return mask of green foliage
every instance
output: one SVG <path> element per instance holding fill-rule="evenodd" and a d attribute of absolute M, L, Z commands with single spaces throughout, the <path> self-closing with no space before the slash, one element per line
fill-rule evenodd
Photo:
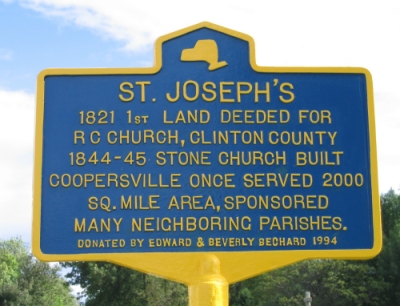
<path fill-rule="evenodd" d="M 319 305 L 340 306 L 344 305 L 361 306 L 373 306 L 400 305 L 400 196 L 392 190 L 381 196 L 383 231 L 383 250 L 375 259 L 364 261 L 316 260 L 300 262 L 230 286 L 230 306 L 249 306 L 304 305 L 304 297 L 305 291 L 310 291 L 313 299 L 312 305 Z M 68 276 L 73 284 L 81 285 L 87 298 L 87 305 L 108 305 L 112 306 L 147 305 L 187 305 L 187 289 L 183 286 L 108 263 L 90 263 L 75 262 L 63 264 L 72 270 Z M 4 256 L 8 269 L 1 268 L 2 273 L 12 280 L 15 275 L 15 266 L 9 258 Z"/>
<path fill-rule="evenodd" d="M 366 264 L 343 261 L 325 260 L 313 260 L 301 262 L 278 270 L 267 273 L 255 278 L 242 282 L 240 291 L 236 293 L 231 289 L 231 300 L 237 301 L 237 296 L 247 296 L 245 300 L 234 305 L 245 305 L 249 306 L 254 305 L 304 305 L 303 301 L 304 297 L 305 291 L 311 291 L 314 305 L 330 305 L 334 306 L 347 305 L 385 305 L 380 302 L 380 297 L 387 287 L 384 281 L 378 278 L 375 270 L 370 267 Z"/>
<path fill-rule="evenodd" d="M 230 295 L 230 301 L 229 301 L 231 306 L 239 306 L 250 305 L 254 305 L 253 294 L 249 288 L 251 288 L 250 283 L 254 283 L 255 282 L 251 280 L 250 279 L 246 285 L 241 282 L 239 283 L 234 284 L 229 287 Z"/>
<path fill-rule="evenodd" d="M 2 283 L 8 284 L 16 281 L 18 277 L 18 264 L 16 258 L 9 251 L 5 250 L 1 252 L 0 253 L 0 280 L 2 280 Z"/>
<path fill-rule="evenodd" d="M 3 306 L 71 306 L 76 305 L 76 300 L 69 294 L 69 286 L 59 275 L 60 266 L 53 267 L 48 264 L 37 261 L 28 251 L 21 239 L 14 238 L 9 240 L 0 240 L 0 305 Z"/>
<path fill-rule="evenodd" d="M 385 294 L 386 305 L 400 305 L 400 195 L 396 194 L 392 189 L 389 192 L 381 197 L 382 216 L 383 228 L 383 248 L 381 253 L 375 259 L 371 260 L 371 265 L 376 268 L 377 274 L 385 280 L 389 285 L 389 287 Z"/>
<path fill-rule="evenodd" d="M 106 306 L 128 306 L 133 305 L 137 306 L 146 305 L 156 306 L 161 305 L 165 306 L 172 305 L 176 306 L 187 305 L 187 290 L 185 286 L 148 275 L 106 262 L 69 262 L 62 265 L 71 269 L 71 271 L 67 276 L 72 284 L 80 285 L 85 290 L 84 294 L 87 298 L 86 305 Z"/>
<path fill-rule="evenodd" d="M 382 223 L 383 233 L 388 239 L 392 233 L 395 234 L 399 232 L 397 231 L 396 233 L 395 228 L 399 229 L 398 228 L 398 224 L 400 223 L 400 195 L 396 194 L 392 189 L 387 193 L 381 196 L 381 205 Z"/>
<path fill-rule="evenodd" d="M 230 291 L 231 300 L 237 305 L 255 305 L 259 306 L 270 305 L 303 305 L 305 291 L 310 291 L 313 299 L 313 305 L 400 305 L 400 196 L 392 190 L 381 196 L 383 231 L 383 250 L 375 259 L 361 262 L 352 261 L 318 260 L 306 261 L 264 274 L 255 278 L 231 286 Z"/>

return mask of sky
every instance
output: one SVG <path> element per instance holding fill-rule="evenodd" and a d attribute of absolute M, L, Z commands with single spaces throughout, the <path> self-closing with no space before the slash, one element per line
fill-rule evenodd
<path fill-rule="evenodd" d="M 82 0 L 0 0 L 0 240 L 18 236 L 29 243 L 31 239 L 32 191 L 36 76 L 44 68 L 69 67 L 148 67 L 153 65 L 154 43 L 159 36 L 205 21 L 214 23 L 252 36 L 255 40 L 257 64 L 261 66 L 300 66 L 363 67 L 368 69 L 373 76 L 377 137 L 380 194 L 392 188 L 397 192 L 400 187 L 400 158 L 398 138 L 400 130 L 400 92 L 398 88 L 400 67 L 400 0 L 369 1 L 337 0 L 333 1 L 289 0 L 239 1 L 235 0 L 171 1 Z"/>

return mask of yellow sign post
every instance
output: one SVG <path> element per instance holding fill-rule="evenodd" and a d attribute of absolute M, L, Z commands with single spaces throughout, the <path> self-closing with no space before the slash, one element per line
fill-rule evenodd
<path fill-rule="evenodd" d="M 33 253 L 42 261 L 106 261 L 189 285 L 190 305 L 228 305 L 228 285 L 276 268 L 312 258 L 365 259 L 378 255 L 382 244 L 379 202 L 372 79 L 370 73 L 362 68 L 261 67 L 256 64 L 254 40 L 247 35 L 209 23 L 204 22 L 158 38 L 155 50 L 155 66 L 150 68 L 46 69 L 39 74 L 37 92 L 33 231 Z"/>

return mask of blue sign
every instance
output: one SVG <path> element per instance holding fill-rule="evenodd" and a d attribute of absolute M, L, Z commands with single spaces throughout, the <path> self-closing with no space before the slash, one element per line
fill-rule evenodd
<path fill-rule="evenodd" d="M 112 253 L 207 252 L 273 252 L 321 251 L 322 257 L 327 257 L 326 251 L 342 251 L 332 257 L 351 257 L 346 251 L 356 250 L 379 251 L 381 239 L 371 75 L 362 68 L 282 68 L 258 67 L 255 63 L 252 40 L 208 27 L 200 27 L 181 35 L 161 39 L 156 48 L 156 67 L 136 69 L 72 69 L 44 70 L 38 78 L 38 120 L 36 154 L 34 232 L 40 252 L 49 255 L 70 255 Z"/>

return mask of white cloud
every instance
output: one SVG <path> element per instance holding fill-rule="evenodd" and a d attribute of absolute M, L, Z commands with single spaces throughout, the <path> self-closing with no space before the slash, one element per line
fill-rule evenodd
<path fill-rule="evenodd" d="M 31 217 L 32 195 L 33 155 L 34 123 L 34 96 L 21 92 L 11 92 L 0 89 L 0 168 L 0 230 L 1 236 L 11 236 L 22 235 L 25 242 L 30 240 Z"/>
<path fill-rule="evenodd" d="M 378 156 L 378 160 L 380 191 L 385 192 L 391 188 L 398 192 L 400 191 L 400 143 L 398 140 L 400 133 L 400 122 L 399 118 L 400 114 L 400 94 L 382 94 L 376 91 L 375 96 L 376 121 Z"/>
<path fill-rule="evenodd" d="M 10 50 L 2 48 L 0 48 L 0 60 L 6 60 L 8 61 L 13 59 L 13 52 Z"/>
<path fill-rule="evenodd" d="M 390 187 L 398 188 L 400 184 L 400 171 L 398 147 L 393 135 L 399 135 L 400 99 L 397 93 L 400 46 L 398 39 L 400 32 L 400 0 L 389 0 L 381 2 L 360 0 L 356 1 L 339 0 L 333 1 L 306 0 L 302 1 L 293 0 L 271 1 L 205 0 L 198 2 L 183 0 L 157 1 L 153 0 L 137 2 L 121 0 L 108 1 L 104 0 L 19 0 L 21 4 L 45 15 L 64 20 L 96 31 L 105 37 L 125 42 L 125 49 L 129 51 L 150 50 L 156 38 L 162 35 L 206 20 L 250 35 L 255 39 L 257 61 L 259 65 L 270 66 L 359 66 L 368 68 L 373 76 L 376 95 L 376 113 L 381 191 L 386 192 Z"/>
<path fill-rule="evenodd" d="M 400 146 L 397 139 L 400 134 L 400 97 L 397 91 L 400 67 L 398 38 L 400 33 L 400 1 L 355 1 L 339 0 L 335 1 L 305 0 L 260 1 L 214 0 L 192 1 L 184 0 L 157 1 L 95 0 L 18 0 L 20 4 L 46 16 L 94 30 L 105 38 L 124 42 L 126 51 L 150 51 L 157 37 L 203 21 L 208 21 L 251 35 L 255 40 L 258 65 L 271 66 L 360 66 L 368 68 L 372 73 L 374 81 L 379 163 L 380 189 L 383 193 L 391 187 L 398 189 L 400 185 Z M 18 92 L 0 91 L 0 193 L 0 233 L 7 236 L 24 231 L 29 232 L 31 224 L 31 190 L 34 118 L 33 96 Z M 0 50 L 0 57 L 11 58 L 13 54 Z"/>
<path fill-rule="evenodd" d="M 271 1 L 205 0 L 198 2 L 183 0 L 172 0 L 168 1 L 152 0 L 137 2 L 122 0 L 107 1 L 103 0 L 19 0 L 21 4 L 45 15 L 65 19 L 82 26 L 94 29 L 109 37 L 126 42 L 128 49 L 136 50 L 150 46 L 158 36 L 206 20 L 253 35 L 259 44 L 268 46 L 266 57 L 271 64 L 279 58 L 289 61 L 286 55 L 300 54 L 310 59 L 324 59 L 327 53 L 336 53 L 340 57 L 346 54 L 354 59 L 352 48 L 361 49 L 367 45 L 371 48 L 377 40 L 384 41 L 394 31 L 398 31 L 399 4 L 397 0 L 387 1 L 379 5 L 372 1 L 349 1 L 345 0 L 329 1 L 306 0 L 302 1 L 293 0 Z M 278 53 L 282 55 L 276 58 L 270 56 Z"/>
<path fill-rule="evenodd" d="M 400 2 L 396 0 L 388 0 L 378 4 L 374 1 L 349 1 L 345 0 L 329 1 L 307 0 L 301 1 L 293 0 L 271 1 L 205 0 L 198 2 L 183 0 L 172 0 L 168 1 L 152 0 L 137 2 L 122 0 L 107 1 L 103 0 L 19 0 L 20 4 L 48 16 L 73 23 L 80 26 L 92 29 L 103 36 L 124 42 L 126 51 L 151 50 L 156 39 L 160 36 L 203 21 L 208 21 L 251 35 L 256 42 L 258 64 L 266 66 L 359 66 L 369 68 L 373 74 L 377 90 L 384 92 L 395 87 L 397 82 L 392 72 L 400 70 L 400 45 L 397 39 L 400 32 Z"/>

